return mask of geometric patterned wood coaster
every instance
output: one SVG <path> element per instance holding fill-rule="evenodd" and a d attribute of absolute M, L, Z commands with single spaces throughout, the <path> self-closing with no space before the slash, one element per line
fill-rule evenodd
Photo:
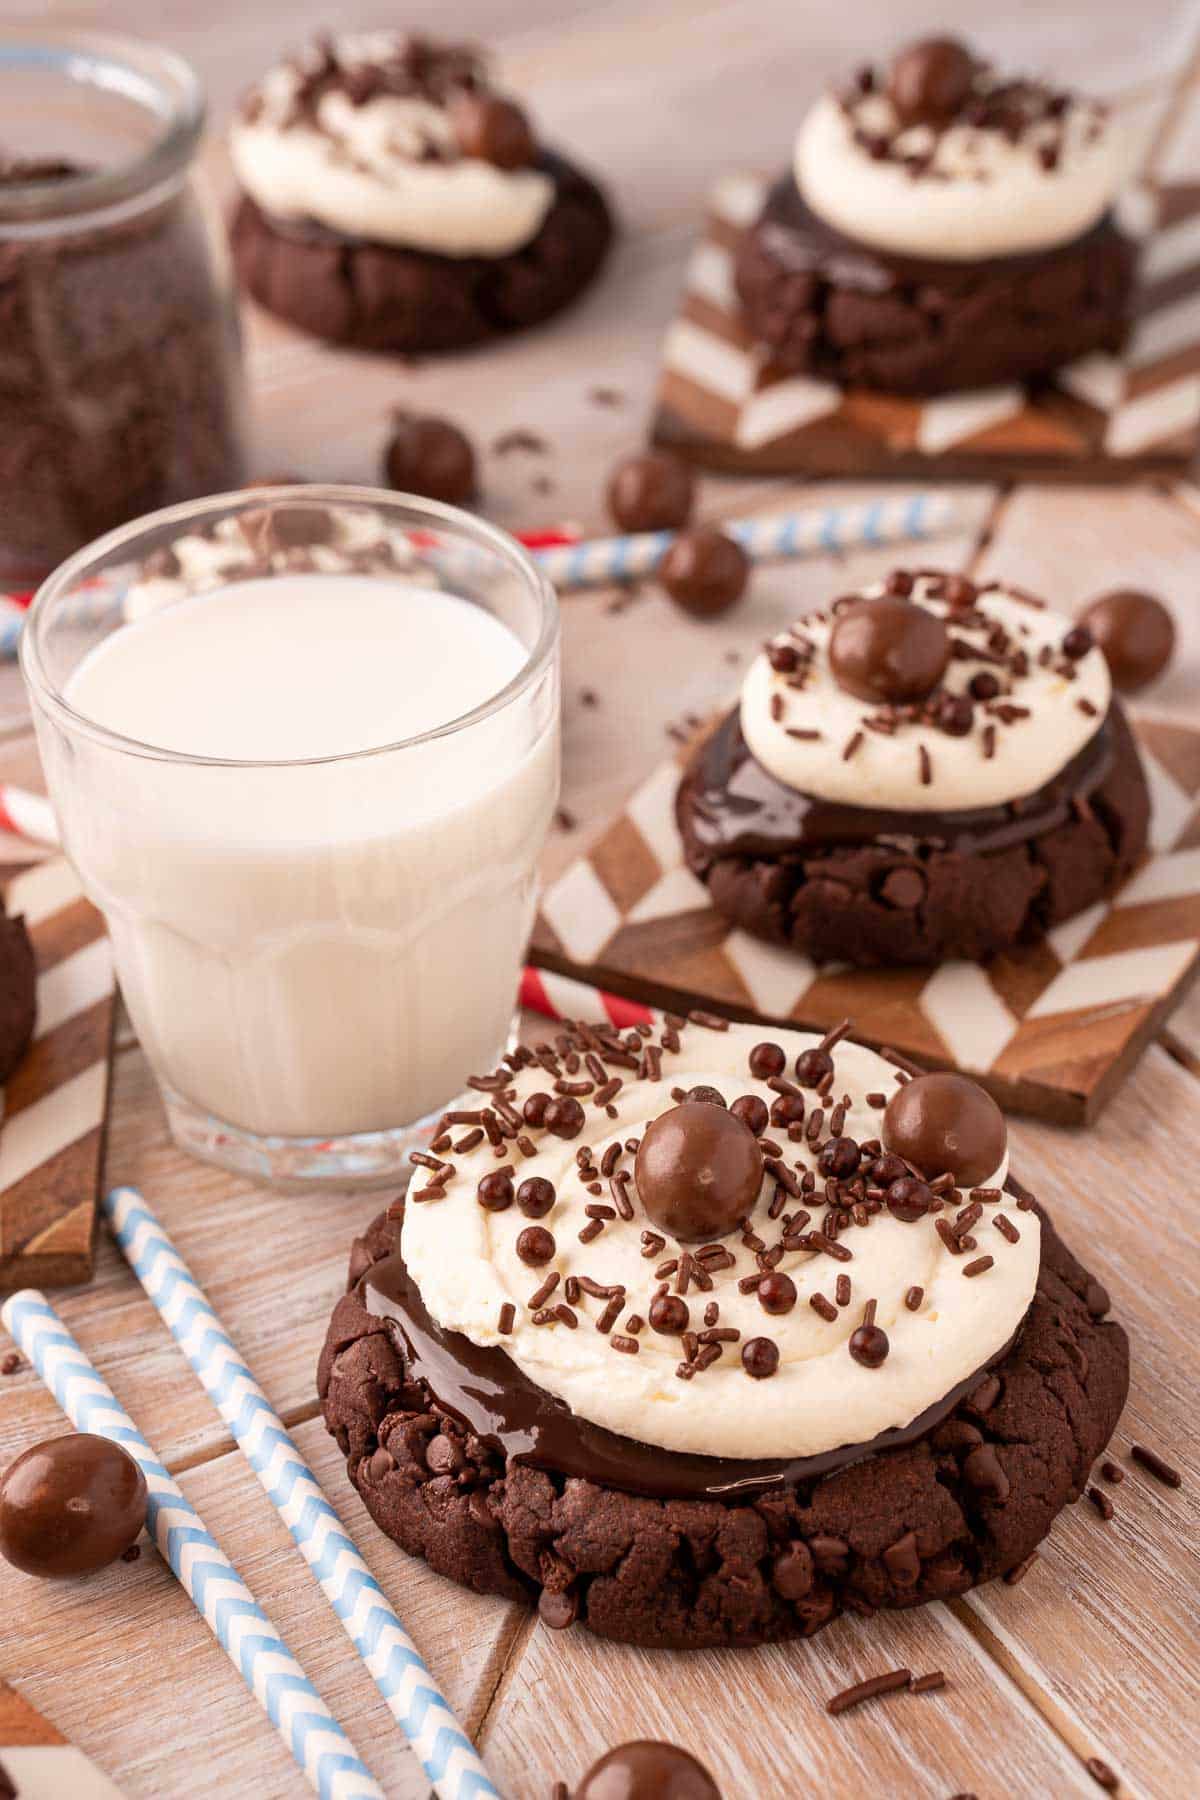
<path fill-rule="evenodd" d="M 7 1778 L 8 1788 L 0 1782 L 0 1794 L 14 1789 L 19 1800 L 120 1800 L 119 1790 L 76 1748 L 28 1702 L 4 1682 L 0 1680 L 0 1774 Z"/>
<path fill-rule="evenodd" d="M 0 1125 L 0 1292 L 27 1286 L 62 1286 L 90 1280 L 107 1110 L 115 989 L 111 947 L 100 913 L 84 898 L 76 874 L 64 857 L 57 857 L 0 876 L 9 915 L 23 914 L 33 945 L 37 970 L 37 1018 L 33 1044 L 3 1090 L 3 1121 Z"/>
<path fill-rule="evenodd" d="M 1116 895 L 1055 929 L 1043 943 L 987 962 L 869 971 L 813 963 L 730 925 L 709 904 L 705 888 L 686 867 L 673 812 L 683 752 L 659 766 L 588 850 L 544 892 L 531 946 L 533 963 L 650 1003 L 682 1010 L 698 1004 L 735 1017 L 824 1030 L 849 1015 L 857 1036 L 874 1045 L 888 1045 L 929 1066 L 956 1068 L 981 1080 L 1006 1110 L 1077 1125 L 1094 1118 L 1200 969 L 1200 730 L 1141 719 L 1134 721 L 1153 801 L 1150 854 Z"/>
<path fill-rule="evenodd" d="M 742 325 L 733 284 L 733 256 L 742 233 L 757 215 L 767 186 L 760 176 L 732 176 L 721 182 L 713 194 L 704 236 L 693 251 L 677 316 L 664 342 L 653 439 L 706 466 L 735 472 L 825 476 L 1123 479 L 1150 471 L 1177 473 L 1194 460 L 1200 415 L 1200 184 L 1144 185 L 1122 203 L 1122 222 L 1142 239 L 1135 326 L 1122 356 L 1090 355 L 1034 389 L 1013 385 L 922 400 L 858 390 L 776 370 Z"/>

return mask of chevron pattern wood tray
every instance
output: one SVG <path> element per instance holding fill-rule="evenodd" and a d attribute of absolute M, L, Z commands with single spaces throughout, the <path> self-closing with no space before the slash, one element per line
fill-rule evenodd
<path fill-rule="evenodd" d="M 0 1293 L 27 1285 L 62 1286 L 90 1280 L 107 1105 L 115 988 L 111 947 L 100 914 L 84 899 L 75 873 L 64 858 L 57 856 L 23 869 L 0 871 L 8 913 L 25 917 L 34 948 L 37 970 L 37 1020 L 33 1044 L 3 1091 L 3 1121 L 0 1125 Z"/>
<path fill-rule="evenodd" d="M 1118 894 L 1060 926 L 1041 945 L 980 965 L 958 962 L 927 968 L 874 971 L 824 967 L 733 927 L 710 906 L 706 890 L 685 866 L 673 808 L 683 753 L 661 764 L 587 851 L 545 892 L 533 939 L 532 961 L 616 992 L 681 1010 L 700 1005 L 740 1017 L 824 1030 L 848 1015 L 858 1037 L 905 1053 L 925 1065 L 957 1068 L 983 1081 L 1007 1109 L 1069 1124 L 1092 1120 L 1200 969 L 1200 730 L 1140 720 L 1135 722 L 1153 799 L 1152 852 Z"/>
<path fill-rule="evenodd" d="M 1200 184 L 1147 184 L 1128 197 L 1122 219 L 1142 240 L 1136 323 L 1122 357 L 1095 355 L 1062 369 L 1053 382 L 1032 390 L 1016 385 L 921 400 L 841 388 L 829 382 L 779 373 L 743 327 L 733 286 L 733 259 L 739 238 L 759 212 L 767 184 L 761 176 L 733 175 L 713 192 L 705 232 L 690 260 L 679 311 L 665 338 L 653 438 L 706 466 L 739 472 L 824 476 L 1029 477 L 1120 480 L 1140 472 L 1178 472 L 1194 460 L 1200 416 Z"/>

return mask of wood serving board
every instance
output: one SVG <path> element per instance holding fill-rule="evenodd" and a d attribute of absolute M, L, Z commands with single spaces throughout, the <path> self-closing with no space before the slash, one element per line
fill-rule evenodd
<path fill-rule="evenodd" d="M 921 399 L 855 389 L 775 369 L 743 324 L 732 280 L 739 239 L 758 214 L 769 183 L 759 175 L 733 175 L 716 185 L 704 231 L 690 259 L 678 313 L 664 340 L 653 439 L 704 466 L 744 474 L 924 478 L 1122 480 L 1145 473 L 1178 474 L 1194 463 L 1200 415 L 1200 183 L 1147 184 L 1131 196 L 1130 219 L 1142 242 L 1131 338 L 1122 356 L 1092 355 L 1059 371 L 1052 381 L 1028 387 L 1017 384 Z"/>
<path fill-rule="evenodd" d="M 0 1125 L 0 1293 L 26 1286 L 59 1287 L 90 1280 L 107 1112 L 115 988 L 111 947 L 100 915 L 83 896 L 76 874 L 64 857 L 56 856 L 30 866 L 0 870 L 8 914 L 24 916 L 33 946 L 37 971 L 37 1016 L 33 1043 L 3 1091 L 3 1121 Z"/>
<path fill-rule="evenodd" d="M 960 961 L 929 968 L 862 970 L 830 965 L 819 969 L 797 952 L 761 941 L 729 923 L 709 904 L 707 891 L 686 866 L 673 810 L 684 751 L 662 763 L 588 848 L 544 893 L 530 950 L 535 964 L 622 994 L 682 1011 L 698 1005 L 738 1018 L 823 1030 L 849 1015 L 856 1035 L 935 1067 L 956 1068 L 982 1081 L 1005 1109 L 1068 1125 L 1092 1121 L 1200 970 L 1200 729 L 1145 720 L 1134 722 L 1152 795 L 1151 853 L 1116 895 L 1054 929 L 1043 943 L 980 965 Z"/>

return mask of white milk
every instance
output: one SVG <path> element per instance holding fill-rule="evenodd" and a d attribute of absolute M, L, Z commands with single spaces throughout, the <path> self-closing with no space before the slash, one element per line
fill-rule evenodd
<path fill-rule="evenodd" d="M 526 663 L 525 647 L 484 609 L 427 587 L 347 574 L 300 574 L 244 582 L 184 600 L 114 633 L 80 663 L 66 687 L 67 702 L 84 717 L 143 743 L 195 757 L 290 760 L 292 767 L 229 767 L 124 753 L 86 738 L 42 733 L 69 852 L 110 925 L 124 997 L 155 1071 L 182 1097 L 233 1126 L 259 1134 L 328 1137 L 405 1125 L 447 1100 L 471 1073 L 493 1065 L 511 1019 L 517 971 L 532 919 L 535 862 L 550 821 L 557 790 L 557 694 L 552 676 L 491 717 L 420 746 L 355 757 L 457 719 L 501 690 Z M 302 766 L 297 758 L 343 758 Z"/>

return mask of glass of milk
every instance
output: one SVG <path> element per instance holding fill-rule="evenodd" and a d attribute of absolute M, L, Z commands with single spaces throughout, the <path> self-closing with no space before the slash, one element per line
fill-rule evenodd
<path fill-rule="evenodd" d="M 227 494 L 159 512 L 108 535 L 64 564 L 39 591 L 20 643 L 43 762 L 67 853 L 109 925 L 123 997 L 161 1088 L 173 1137 L 187 1150 L 261 1181 L 288 1188 L 386 1184 L 402 1172 L 415 1127 L 496 1062 L 505 1045 L 535 901 L 536 864 L 558 798 L 558 611 L 553 590 L 518 544 L 485 522 L 436 503 L 359 488 L 290 486 Z"/>

